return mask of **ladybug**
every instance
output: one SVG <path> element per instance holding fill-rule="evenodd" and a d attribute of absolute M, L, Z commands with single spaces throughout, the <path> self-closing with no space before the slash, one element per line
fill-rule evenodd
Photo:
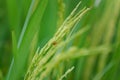
<path fill-rule="evenodd" d="M 56 45 L 58 43 L 55 41 L 51 44 Z"/>

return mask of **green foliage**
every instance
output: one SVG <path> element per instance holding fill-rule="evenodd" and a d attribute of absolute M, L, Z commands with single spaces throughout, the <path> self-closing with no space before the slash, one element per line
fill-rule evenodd
<path fill-rule="evenodd" d="M 5 0 L 0 0 L 0 80 L 5 80 L 3 79 L 10 80 L 120 80 L 119 73 L 120 75 L 120 16 L 120 0 Z"/>

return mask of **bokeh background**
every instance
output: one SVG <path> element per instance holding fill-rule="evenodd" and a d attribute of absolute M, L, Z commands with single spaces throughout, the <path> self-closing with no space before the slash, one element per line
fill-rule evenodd
<path fill-rule="evenodd" d="M 104 45 L 106 45 L 112 47 L 111 51 L 108 53 L 104 55 L 101 54 L 93 56 L 88 57 L 84 57 L 67 62 L 65 68 L 63 72 L 67 70 L 67 68 L 73 65 L 75 66 L 75 70 L 71 73 L 70 74 L 66 80 L 92 80 L 96 78 L 94 78 L 99 72 L 101 75 L 99 80 L 120 80 L 120 29 L 120 0 L 48 0 L 48 3 L 42 19 L 40 23 L 40 29 L 38 33 L 36 34 L 38 35 L 33 46 L 35 48 L 38 46 L 43 47 L 46 43 L 54 34 L 59 27 L 70 13 L 75 7 L 78 3 L 80 1 L 82 2 L 79 8 L 80 11 L 83 7 L 87 7 L 91 9 L 80 21 L 76 26 L 75 32 L 83 27 L 88 26 L 90 27 L 89 31 L 84 34 L 80 37 L 73 41 L 72 45 L 77 46 L 80 48 L 88 48 L 92 47 L 93 48 L 97 46 Z M 0 0 L 0 80 L 5 79 L 7 75 L 13 56 L 12 35 L 12 31 L 14 31 L 16 35 L 16 38 L 17 42 L 18 42 L 25 20 L 32 0 Z M 31 56 L 33 56 L 35 51 L 35 49 L 34 49 L 30 51 L 32 55 Z M 28 64 L 29 64 L 32 58 L 33 57 L 30 57 L 29 61 L 28 59 Z M 35 0 L 37 6 L 37 4 L 39 0 Z M 113 65 L 111 68 L 111 64 Z"/>

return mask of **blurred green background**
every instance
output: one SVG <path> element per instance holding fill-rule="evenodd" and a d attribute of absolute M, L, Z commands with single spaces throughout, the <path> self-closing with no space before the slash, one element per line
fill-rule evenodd
<path fill-rule="evenodd" d="M 74 33 L 75 32 L 79 30 L 83 27 L 88 26 L 90 27 L 89 31 L 88 31 L 81 36 L 74 40 L 72 45 L 76 46 L 80 48 L 93 48 L 100 45 L 106 45 L 112 47 L 111 51 L 107 54 L 102 55 L 102 54 L 97 55 L 88 57 L 81 57 L 80 59 L 76 59 L 72 60 L 71 61 L 66 63 L 64 68 L 65 68 L 63 72 L 67 70 L 67 68 L 73 65 L 75 66 L 75 68 L 71 74 L 70 72 L 70 74 L 66 80 L 120 80 L 120 0 L 48 0 L 45 11 L 40 22 L 38 22 L 38 27 L 39 25 L 40 29 L 36 30 L 33 39 L 34 37 L 33 44 L 31 39 L 31 44 L 33 48 L 31 50 L 25 51 L 31 53 L 31 55 L 29 55 L 29 59 L 27 59 L 28 63 L 27 63 L 26 67 L 28 67 L 31 60 L 37 47 L 40 46 L 41 49 L 51 37 L 52 37 L 59 27 L 70 13 L 75 7 L 78 3 L 80 1 L 82 2 L 79 8 L 79 10 L 80 10 L 86 6 L 87 7 L 92 9 L 80 20 L 80 22 L 76 25 Z M 31 13 L 31 16 L 34 12 L 36 8 L 37 9 L 38 2 L 42 0 L 1 0 L 0 1 L 0 80 L 5 79 L 8 73 L 11 62 L 14 55 L 14 46 L 12 36 L 12 32 L 16 33 L 15 34 L 15 39 L 17 43 L 19 42 L 19 38 L 27 16 L 28 16 L 28 11 L 32 2 L 33 1 L 35 1 L 35 4 Z M 26 68 L 25 72 L 28 69 Z M 34 21 L 38 21 L 37 19 Z M 20 58 L 22 59 L 22 55 Z M 38 12 L 40 13 L 41 11 Z M 37 15 L 40 16 L 39 14 Z M 35 36 L 36 33 L 36 38 Z"/>

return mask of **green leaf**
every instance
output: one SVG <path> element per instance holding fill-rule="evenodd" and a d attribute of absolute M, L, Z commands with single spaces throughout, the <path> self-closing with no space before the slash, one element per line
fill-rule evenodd
<path fill-rule="evenodd" d="M 19 53 L 16 53 L 16 55 L 13 60 L 13 64 L 11 68 L 11 71 L 9 71 L 9 74 L 7 79 L 10 80 L 17 80 L 21 79 L 24 75 L 24 72 L 27 70 L 24 70 L 26 64 L 26 60 L 27 61 L 30 49 L 30 46 L 33 39 L 35 35 L 35 33 L 39 31 L 40 25 L 41 20 L 43 16 L 43 14 L 45 10 L 47 3 L 48 0 L 40 0 L 38 5 L 36 9 L 32 15 L 31 16 L 29 20 L 28 19 L 28 24 L 27 24 L 23 27 L 22 34 L 21 32 L 22 37 L 20 37 L 17 48 L 17 52 Z M 24 28 L 25 27 L 27 28 Z"/>

